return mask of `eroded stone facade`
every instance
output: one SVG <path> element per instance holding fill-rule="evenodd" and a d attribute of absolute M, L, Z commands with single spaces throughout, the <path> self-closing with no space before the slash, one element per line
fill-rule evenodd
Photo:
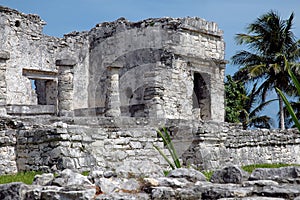
<path fill-rule="evenodd" d="M 6 98 L 6 104 L 15 107 L 9 107 L 8 113 L 13 115 L 15 109 L 26 114 L 26 109 L 17 107 L 35 105 L 45 105 L 53 107 L 54 114 L 72 116 L 77 113 L 92 115 L 105 115 L 106 111 L 114 112 L 109 106 L 120 110 L 118 115 L 134 117 L 148 117 L 178 119 L 198 119 L 218 121 L 224 121 L 224 91 L 223 84 L 225 63 L 224 58 L 224 44 L 222 32 L 214 22 L 208 22 L 199 18 L 171 18 L 149 19 L 138 22 L 129 22 L 125 19 L 121 18 L 113 22 L 105 22 L 97 25 L 89 31 L 83 32 L 74 32 L 66 35 L 62 38 L 50 37 L 42 33 L 45 22 L 36 15 L 27 15 L 5 7 L 0 7 L 1 39 L 0 48 L 4 58 L 6 53 L 9 55 L 0 62 L 5 63 L 5 71 L 1 71 L 6 81 L 6 91 L 2 96 Z M 110 73 L 112 68 L 118 79 L 119 91 L 117 96 L 111 93 Z M 102 109 L 104 112 L 95 112 Z M 111 100 L 116 103 L 107 102 Z"/>

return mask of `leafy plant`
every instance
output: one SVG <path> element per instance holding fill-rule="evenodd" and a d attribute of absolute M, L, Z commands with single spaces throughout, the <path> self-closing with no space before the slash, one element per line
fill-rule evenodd
<path fill-rule="evenodd" d="M 84 171 L 80 173 L 84 176 L 88 176 L 90 172 L 91 171 Z"/>
<path fill-rule="evenodd" d="M 177 154 L 173 144 L 171 140 L 171 138 L 166 128 L 164 126 L 163 131 L 157 130 L 158 135 L 162 138 L 164 144 L 167 148 L 172 158 L 173 162 L 169 159 L 165 153 L 157 146 L 153 144 L 153 146 L 163 157 L 172 169 L 179 168 L 181 168 L 181 166 L 178 155 Z"/>
<path fill-rule="evenodd" d="M 260 115 L 261 111 L 272 102 L 276 100 L 276 99 L 271 100 L 262 102 L 260 100 L 259 92 L 257 89 L 257 83 L 253 84 L 251 91 L 248 91 L 242 81 L 237 81 L 229 75 L 225 77 L 228 79 L 225 83 L 226 104 L 225 111 L 226 111 L 225 120 L 226 122 L 235 123 L 242 123 L 243 129 L 252 128 L 270 128 L 272 124 L 272 120 L 269 116 L 265 115 Z"/>
<path fill-rule="evenodd" d="M 225 109 L 226 112 L 225 119 L 226 122 L 235 123 L 240 123 L 240 112 L 243 108 L 247 99 L 246 92 L 245 88 L 242 82 L 238 82 L 233 80 L 233 78 L 229 75 L 227 75 L 226 78 L 227 79 L 224 85 L 225 87 L 225 96 L 226 96 L 225 100 L 226 104 Z"/>
<path fill-rule="evenodd" d="M 295 125 L 298 129 L 300 132 L 300 124 L 298 119 L 294 111 L 294 110 L 284 94 L 283 93 L 279 88 L 276 88 L 276 90 L 283 100 L 289 113 L 291 116 L 295 124 Z M 290 69 L 288 69 L 288 72 L 296 88 L 299 95 L 300 95 L 300 84 L 296 77 Z"/>

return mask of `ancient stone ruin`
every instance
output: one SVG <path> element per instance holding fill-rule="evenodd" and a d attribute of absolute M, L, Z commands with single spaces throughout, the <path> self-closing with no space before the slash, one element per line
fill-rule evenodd
<path fill-rule="evenodd" d="M 186 119 L 201 118 L 205 120 L 223 121 L 224 115 L 224 96 L 223 81 L 225 64 L 224 57 L 224 43 L 221 32 L 215 23 L 196 18 L 172 19 L 174 18 L 150 19 L 134 23 L 122 18 L 110 23 L 101 23 L 91 30 L 86 32 L 75 32 L 65 35 L 62 39 L 43 35 L 42 31 L 45 22 L 35 15 L 26 15 L 10 9 L 1 7 L 1 34 L 2 85 L 1 102 L 7 108 L 2 110 L 10 115 L 22 115 L 47 114 L 62 116 L 113 116 L 144 117 Z"/>
<path fill-rule="evenodd" d="M 157 135 L 156 130 L 162 127 L 167 127 L 171 134 L 182 161 L 186 165 L 192 165 L 200 169 L 216 169 L 228 164 L 242 165 L 265 162 L 299 163 L 300 136 L 294 130 L 284 133 L 274 130 L 242 131 L 238 125 L 224 123 L 224 72 L 225 66 L 223 33 L 214 22 L 209 22 L 199 18 L 171 18 L 149 19 L 137 22 L 129 22 L 123 17 L 113 22 L 105 22 L 97 25 L 89 31 L 68 33 L 62 38 L 47 36 L 42 33 L 45 23 L 38 15 L 24 14 L 10 8 L 0 7 L 1 38 L 0 51 L 0 174 L 12 173 L 28 170 L 40 170 L 48 172 L 66 169 L 74 169 L 84 171 L 98 167 L 120 173 L 148 174 L 157 173 L 158 167 L 167 167 L 164 160 L 153 147 L 154 144 L 164 149 L 162 141 Z"/>

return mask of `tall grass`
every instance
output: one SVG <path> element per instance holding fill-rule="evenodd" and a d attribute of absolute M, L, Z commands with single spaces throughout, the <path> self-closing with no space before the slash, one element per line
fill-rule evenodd
<path fill-rule="evenodd" d="M 254 164 L 250 165 L 242 166 L 242 169 L 247 172 L 251 173 L 257 168 L 277 168 L 291 166 L 300 166 L 297 164 L 293 164 L 277 163 L 264 163 L 260 164 Z"/>
<path fill-rule="evenodd" d="M 1 175 L 0 178 L 0 184 L 4 184 L 14 182 L 22 182 L 26 184 L 32 184 L 32 183 L 34 179 L 35 175 L 40 174 L 42 174 L 42 172 L 30 171 L 28 172 L 20 172 L 16 174 L 6 175 Z"/>

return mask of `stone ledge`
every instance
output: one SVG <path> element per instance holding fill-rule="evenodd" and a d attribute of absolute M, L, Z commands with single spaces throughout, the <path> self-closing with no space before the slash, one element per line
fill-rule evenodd
<path fill-rule="evenodd" d="M 7 111 L 7 114 L 12 115 L 52 115 L 56 114 L 54 105 L 10 105 L 6 107 Z"/>

